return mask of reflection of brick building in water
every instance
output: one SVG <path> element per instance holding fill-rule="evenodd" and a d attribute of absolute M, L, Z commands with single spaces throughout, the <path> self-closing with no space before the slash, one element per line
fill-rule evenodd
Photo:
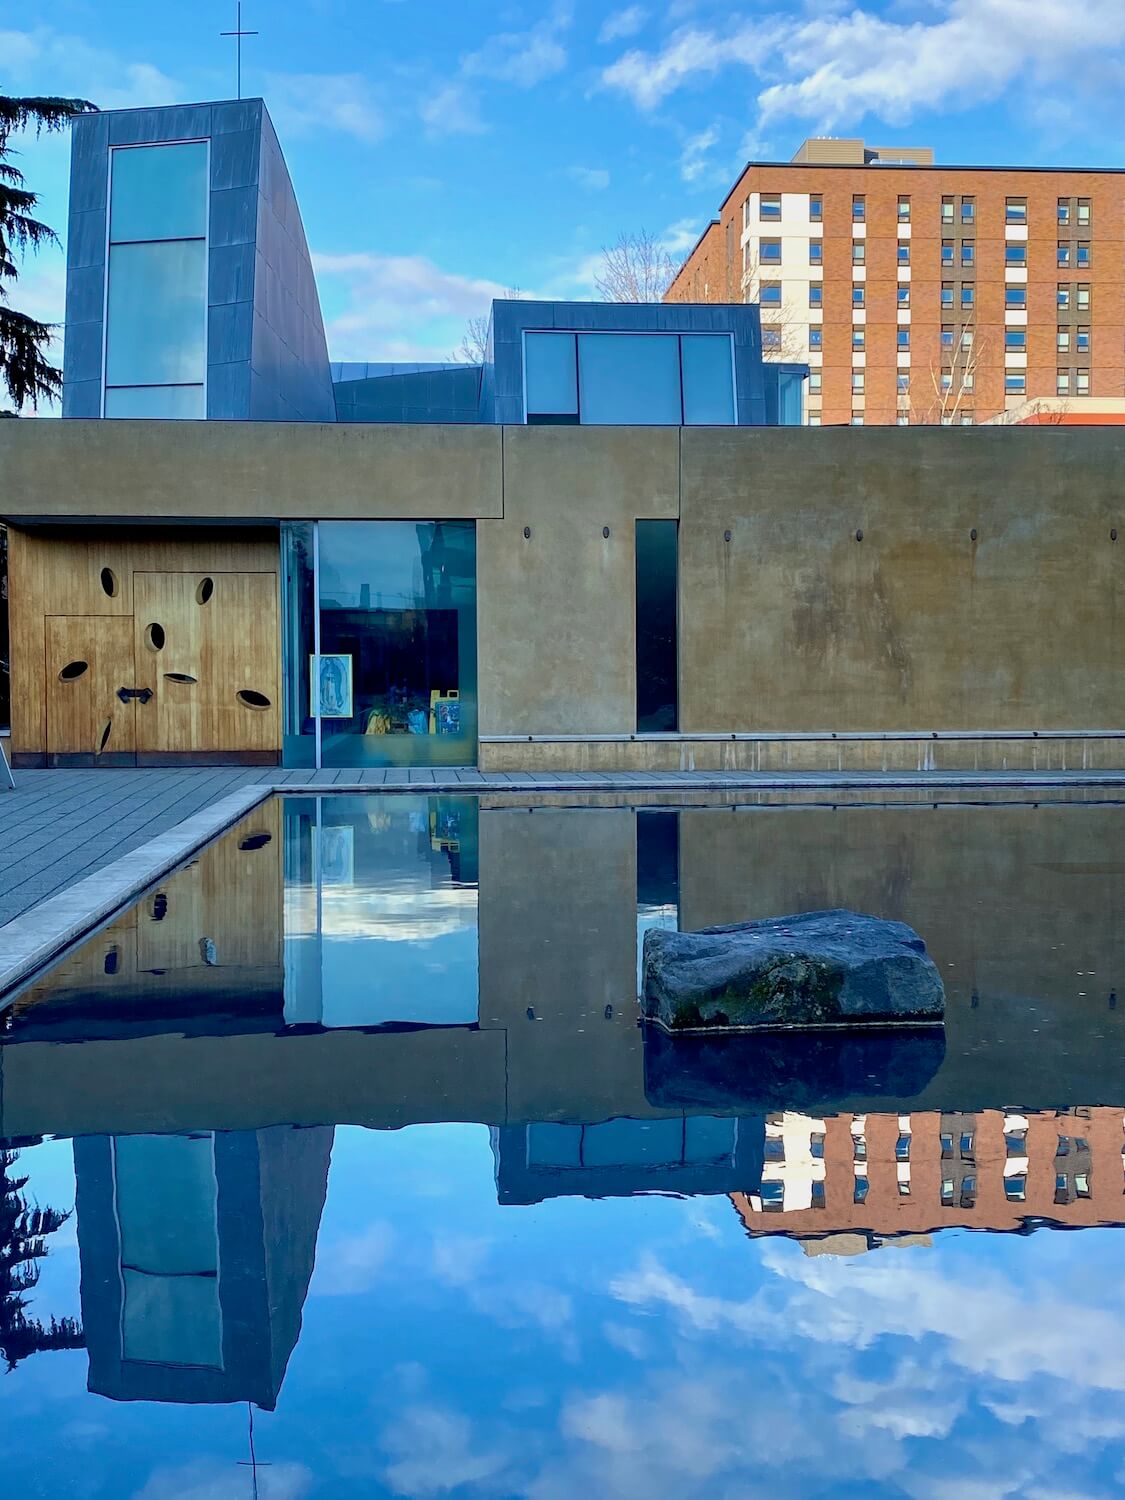
<path fill-rule="evenodd" d="M 733 1193 L 730 1198 L 749 1232 L 812 1239 L 845 1232 L 882 1238 L 921 1233 L 952 1226 L 1011 1231 L 1036 1220 L 1080 1227 L 1125 1222 L 1125 1111 L 1105 1106 L 1035 1113 L 989 1110 L 973 1114 L 918 1113 L 898 1115 L 841 1115 L 820 1119 L 791 1112 L 767 1117 L 764 1167 L 760 1194 Z"/>

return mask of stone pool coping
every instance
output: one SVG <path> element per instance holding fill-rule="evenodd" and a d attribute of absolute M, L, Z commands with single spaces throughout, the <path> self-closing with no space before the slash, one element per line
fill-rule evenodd
<path fill-rule="evenodd" d="M 1015 788 L 1125 788 L 1125 772 L 1017 772 L 821 773 L 623 772 L 489 773 L 460 768 L 449 771 L 264 771 L 172 827 L 39 902 L 0 928 L 0 1010 L 11 992 L 138 897 L 142 893 L 273 795 L 482 794 L 689 792 L 848 790 Z M 17 773 L 17 780 L 48 773 Z"/>

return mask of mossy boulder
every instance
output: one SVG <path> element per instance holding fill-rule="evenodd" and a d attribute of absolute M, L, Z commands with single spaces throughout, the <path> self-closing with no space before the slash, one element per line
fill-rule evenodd
<path fill-rule="evenodd" d="M 940 1022 L 944 1015 L 944 987 L 922 939 L 907 924 L 836 909 L 707 929 L 692 933 L 651 930 L 644 937 L 642 1015 L 671 1032 L 728 1029 L 811 1027 Z"/>

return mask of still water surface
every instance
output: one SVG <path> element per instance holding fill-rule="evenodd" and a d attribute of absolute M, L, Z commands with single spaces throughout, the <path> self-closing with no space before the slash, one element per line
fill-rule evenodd
<path fill-rule="evenodd" d="M 60 1226 L 0 1222 L 7 1244 L 45 1232 L 34 1285 L 0 1285 L 0 1344 L 15 1366 L 0 1379 L 5 1494 L 153 1500 L 290 1500 L 326 1496 L 575 1497 L 1111 1497 L 1125 1484 L 1125 1172 L 1124 807 L 1079 799 L 1047 805 L 787 804 L 682 808 L 487 806 L 466 798 L 281 799 L 259 811 L 13 1001 L 0 1034 L 0 1120 L 10 1185 L 26 1175 L 25 1200 L 69 1214 Z M 673 1042 L 636 1024 L 639 937 L 649 925 L 689 927 L 840 905 L 908 921 L 924 936 L 948 986 L 944 1036 Z"/>

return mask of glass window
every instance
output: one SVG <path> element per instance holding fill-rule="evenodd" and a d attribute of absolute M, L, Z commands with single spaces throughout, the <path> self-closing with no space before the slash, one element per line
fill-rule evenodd
<path fill-rule="evenodd" d="M 760 199 L 759 214 L 759 219 L 774 221 L 781 219 L 781 198 L 779 194 L 763 194 Z"/>
<path fill-rule="evenodd" d="M 208 184 L 207 179 L 208 147 L 206 141 L 179 144 L 116 148 L 111 152 L 110 238 L 112 242 L 201 238 L 207 233 Z"/>
<path fill-rule="evenodd" d="M 311 704 L 313 675 L 308 665 L 315 648 L 314 523 L 303 521 L 281 523 L 281 605 L 283 721 L 283 764 L 288 767 L 312 767 L 316 760 L 315 723 Z"/>
<path fill-rule="evenodd" d="M 1026 352 L 1026 330 L 1019 328 L 1006 328 L 1004 346 L 1006 351 L 1015 352 Z"/>
<path fill-rule="evenodd" d="M 822 371 L 815 369 L 810 371 L 809 378 L 809 390 L 810 394 L 817 394 L 821 393 L 822 387 Z"/>
<path fill-rule="evenodd" d="M 853 410 L 851 417 L 850 425 L 855 426 L 864 426 L 864 416 L 862 412 L 857 410 Z"/>
<path fill-rule="evenodd" d="M 910 304 L 910 283 L 904 283 L 897 286 L 897 306 L 900 308 L 909 308 Z"/>
<path fill-rule="evenodd" d="M 952 268 L 954 264 L 954 243 L 950 240 L 944 240 L 941 245 L 940 260 L 943 268 Z"/>
<path fill-rule="evenodd" d="M 763 282 L 760 287 L 759 294 L 759 303 L 763 306 L 782 306 L 782 285 L 778 282 Z"/>
<path fill-rule="evenodd" d="M 909 392 L 910 379 L 909 372 L 905 371 L 899 371 L 897 375 L 897 390 L 899 394 L 905 394 Z"/>
<path fill-rule="evenodd" d="M 823 217 L 823 208 L 822 197 L 818 195 L 811 195 L 809 202 L 809 217 L 811 222 L 821 222 Z"/>
<path fill-rule="evenodd" d="M 962 198 L 961 207 L 961 222 L 965 225 L 972 225 L 975 221 L 975 200 L 970 197 Z"/>
<path fill-rule="evenodd" d="M 1076 304 L 1079 310 L 1088 310 L 1090 303 L 1090 289 L 1089 285 L 1080 285 L 1076 288 Z"/>
<path fill-rule="evenodd" d="M 815 413 L 809 413 L 807 420 L 807 425 L 820 427 L 821 423 L 821 414 L 817 412 Z"/>
<path fill-rule="evenodd" d="M 1077 204 L 1077 222 L 1084 226 L 1090 224 L 1091 210 L 1090 199 L 1079 198 Z"/>
<path fill-rule="evenodd" d="M 863 393 L 864 387 L 865 374 L 863 370 L 853 370 L 852 375 L 852 389 L 853 393 Z"/>
<path fill-rule="evenodd" d="M 941 345 L 943 349 L 952 349 L 954 344 L 954 328 L 950 325 L 943 325 L 941 329 Z"/>
<path fill-rule="evenodd" d="M 863 350 L 865 347 L 865 328 L 861 326 L 852 328 L 852 344 L 853 350 Z"/>
<path fill-rule="evenodd" d="M 1008 242 L 1005 246 L 1005 265 L 1019 267 L 1026 265 L 1027 257 L 1027 247 L 1025 242 Z"/>
<path fill-rule="evenodd" d="M 853 264 L 864 264 L 865 260 L 865 240 L 861 239 L 852 241 L 852 260 Z"/>
<path fill-rule="evenodd" d="M 1022 224 L 1027 222 L 1027 209 L 1026 198 L 1006 198 L 1005 211 L 1005 222 Z"/>
<path fill-rule="evenodd" d="M 393 765 L 472 765 L 476 759 L 476 539 L 474 522 L 319 522 L 320 606 L 320 691 L 323 762 L 326 766 Z"/>
<path fill-rule="evenodd" d="M 973 342 L 973 333 L 971 328 L 963 328 L 961 335 L 960 342 L 962 350 L 967 351 L 971 350 Z"/>
<path fill-rule="evenodd" d="M 852 288 L 852 303 L 854 307 L 863 307 L 865 304 L 865 286 L 861 283 L 855 283 Z"/>
<path fill-rule="evenodd" d="M 782 346 L 782 330 L 780 325 L 774 324 L 762 325 L 762 350 L 779 351 Z"/>
<path fill-rule="evenodd" d="M 900 196 L 898 200 L 897 215 L 899 222 L 910 222 L 910 198 Z"/>
<path fill-rule="evenodd" d="M 104 414 L 105 418 L 134 418 L 190 420 L 206 418 L 203 384 L 158 386 L 110 387 L 105 391 Z"/>
<path fill-rule="evenodd" d="M 1070 349 L 1070 330 L 1064 326 L 1057 329 L 1057 350 L 1064 353 Z"/>
<path fill-rule="evenodd" d="M 940 300 L 942 308 L 952 308 L 954 304 L 954 289 L 952 283 L 943 283 L 940 292 Z"/>
<path fill-rule="evenodd" d="M 899 351 L 907 351 L 910 347 L 910 331 L 909 327 L 901 327 L 897 329 L 897 347 Z"/>
<path fill-rule="evenodd" d="M 962 284 L 960 302 L 963 309 L 971 308 L 974 304 L 975 298 L 975 288 L 973 284 Z"/>
<path fill-rule="evenodd" d="M 821 307 L 823 304 L 823 284 L 819 282 L 811 282 L 809 285 L 809 307 Z"/>
<path fill-rule="evenodd" d="M 1079 327 L 1076 331 L 1076 340 L 1075 347 L 1080 352 L 1088 352 L 1090 348 L 1090 329 L 1087 327 Z"/>
<path fill-rule="evenodd" d="M 1057 245 L 1057 265 L 1060 267 L 1065 267 L 1071 264 L 1070 244 L 1066 242 L 1059 242 Z"/>
<path fill-rule="evenodd" d="M 534 415 L 567 416 L 576 422 L 578 418 L 578 398 L 575 336 L 571 333 L 527 332 L 524 341 L 526 410 L 530 419 Z"/>
<path fill-rule="evenodd" d="M 1057 204 L 1057 222 L 1061 225 L 1067 225 L 1070 221 L 1070 204 L 1069 199 L 1063 198 L 1059 198 Z"/>
<path fill-rule="evenodd" d="M 761 239 L 759 257 L 761 262 L 765 264 L 780 264 L 782 256 L 781 251 L 781 241 L 773 239 Z"/>
<path fill-rule="evenodd" d="M 1058 370 L 1056 378 L 1056 394 L 1061 395 L 1069 394 L 1069 372 L 1066 370 Z"/>
<path fill-rule="evenodd" d="M 809 329 L 809 346 L 810 350 L 820 350 L 822 347 L 822 328 L 819 326 L 811 326 Z"/>
<path fill-rule="evenodd" d="M 1026 307 L 1027 291 L 1024 285 L 1006 285 L 1005 290 L 1005 308 L 1022 309 Z"/>
<path fill-rule="evenodd" d="M 578 335 L 578 359 L 581 396 L 581 419 L 584 424 L 679 425 L 682 419 L 678 338 L 674 335 L 609 333 Z"/>
<path fill-rule="evenodd" d="M 910 252 L 911 242 L 908 240 L 898 240 L 896 251 L 897 264 L 902 265 L 910 265 Z"/>
<path fill-rule="evenodd" d="M 677 620 L 678 522 L 674 520 L 637 520 L 635 524 L 637 732 L 674 732 L 677 728 Z"/>
<path fill-rule="evenodd" d="M 1025 394 L 1026 378 L 1024 372 L 1005 372 L 1005 394 Z"/>
<path fill-rule="evenodd" d="M 972 267 L 975 263 L 975 243 L 972 241 L 963 241 L 961 245 L 960 259 L 962 267 Z"/>
<path fill-rule="evenodd" d="M 861 221 L 865 220 L 865 197 L 862 195 L 854 195 L 852 201 L 852 215 L 853 221 Z"/>
<path fill-rule="evenodd" d="M 1070 287 L 1066 284 L 1057 284 L 1057 307 L 1064 310 L 1070 308 Z"/>
<path fill-rule="evenodd" d="M 902 426 L 906 426 L 910 425 L 909 413 L 905 412 L 899 412 L 896 417 L 896 425 Z"/>
<path fill-rule="evenodd" d="M 1079 269 L 1085 269 L 1089 267 L 1090 263 L 1090 246 L 1088 242 L 1079 242 L 1077 246 L 1076 263 Z"/>
<path fill-rule="evenodd" d="M 206 245 L 204 240 L 179 240 L 153 243 L 114 245 L 110 249 L 106 357 L 106 384 L 131 386 L 202 382 L 205 371 L 206 341 Z"/>
<path fill-rule="evenodd" d="M 967 426 L 974 425 L 974 413 L 968 409 L 961 412 L 960 421 L 960 425 Z"/>
<path fill-rule="evenodd" d="M 683 422 L 689 425 L 733 425 L 736 421 L 731 340 L 727 335 L 681 335 Z"/>
<path fill-rule="evenodd" d="M 809 241 L 809 264 L 820 265 L 823 261 L 823 241 L 818 239 Z"/>
<path fill-rule="evenodd" d="M 1089 382 L 1090 378 L 1088 370 L 1079 369 L 1076 373 L 1076 394 L 1085 395 L 1089 394 Z"/>
<path fill-rule="evenodd" d="M 943 197 L 941 205 L 941 221 L 943 225 L 952 224 L 954 220 L 954 201 L 952 197 Z"/>

